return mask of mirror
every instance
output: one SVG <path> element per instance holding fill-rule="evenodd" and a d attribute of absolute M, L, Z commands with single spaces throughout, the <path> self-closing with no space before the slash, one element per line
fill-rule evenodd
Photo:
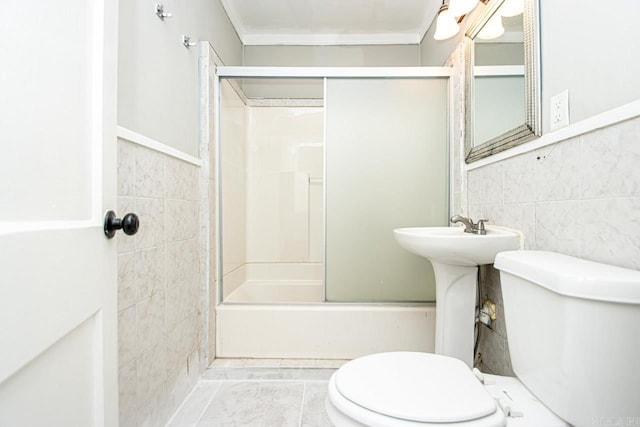
<path fill-rule="evenodd" d="M 538 0 L 489 0 L 476 22 L 471 25 L 465 36 L 465 161 L 470 163 L 528 141 L 540 135 L 541 126 L 540 111 L 540 77 Z"/>

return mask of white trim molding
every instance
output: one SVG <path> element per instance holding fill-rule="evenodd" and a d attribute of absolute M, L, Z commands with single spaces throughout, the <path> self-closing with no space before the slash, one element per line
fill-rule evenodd
<path fill-rule="evenodd" d="M 156 140 L 135 132 L 121 126 L 117 126 L 117 136 L 120 138 L 139 145 L 159 152 L 164 154 L 184 161 L 200 167 L 202 166 L 202 160 L 162 143 Z"/>
<path fill-rule="evenodd" d="M 452 67 L 272 67 L 250 66 L 226 66 L 224 67 L 218 67 L 216 71 L 218 76 L 222 78 L 262 77 L 277 78 L 340 78 L 344 77 L 363 78 L 383 77 L 392 78 L 401 78 L 444 77 L 450 77 L 452 73 Z"/>

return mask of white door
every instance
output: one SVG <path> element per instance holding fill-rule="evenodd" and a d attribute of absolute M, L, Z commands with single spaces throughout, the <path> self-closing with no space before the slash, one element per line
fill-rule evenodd
<path fill-rule="evenodd" d="M 0 426 L 117 426 L 117 406 L 116 250 L 114 240 L 108 240 L 102 230 L 104 210 L 115 208 L 116 140 L 117 0 L 13 0 L 2 2 L 0 9 Z"/>

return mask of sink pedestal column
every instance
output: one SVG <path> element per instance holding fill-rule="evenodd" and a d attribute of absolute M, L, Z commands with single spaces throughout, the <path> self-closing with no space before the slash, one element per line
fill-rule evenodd
<path fill-rule="evenodd" d="M 436 261 L 432 261 L 435 276 L 436 288 L 436 314 L 435 353 L 460 359 L 471 368 L 473 367 L 474 327 L 478 266 L 464 266 L 444 264 Z"/>

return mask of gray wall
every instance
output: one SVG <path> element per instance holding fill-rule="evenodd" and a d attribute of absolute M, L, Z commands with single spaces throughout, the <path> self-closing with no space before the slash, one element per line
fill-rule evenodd
<path fill-rule="evenodd" d="M 138 0 L 120 1 L 119 31 L 118 118 L 119 125 L 156 140 L 193 156 L 198 156 L 198 46 L 187 49 L 180 43 L 182 34 L 190 35 L 193 41 L 209 41 L 226 65 L 240 65 L 242 61 L 242 45 L 219 1 L 219 0 L 164 1 L 166 8 L 173 16 L 162 21 L 154 14 L 156 1 Z"/>
<path fill-rule="evenodd" d="M 543 131 L 549 132 L 548 106 L 552 97 L 565 89 L 569 89 L 570 123 L 576 122 L 640 98 L 640 79 L 635 78 L 640 72 L 640 39 L 634 31 L 640 11 L 640 2 L 633 0 L 618 0 L 605 4 L 592 0 L 565 0 L 561 2 L 550 0 L 540 0 Z M 463 34 L 485 6 L 479 5 L 461 24 L 461 30 L 454 38 L 443 41 L 434 41 L 435 22 L 427 32 L 420 46 L 422 65 L 442 66 L 463 38 Z"/>
<path fill-rule="evenodd" d="M 637 77 L 640 73 L 640 38 L 637 33 L 637 18 L 640 14 L 640 3 L 636 0 L 616 0 L 604 4 L 598 1 L 570 0 L 559 1 L 541 0 L 542 90 L 543 106 L 548 106 L 551 97 L 564 90 L 569 89 L 570 122 L 575 122 L 640 98 L 640 81 Z M 549 131 L 549 114 L 543 114 L 543 131 Z"/>

